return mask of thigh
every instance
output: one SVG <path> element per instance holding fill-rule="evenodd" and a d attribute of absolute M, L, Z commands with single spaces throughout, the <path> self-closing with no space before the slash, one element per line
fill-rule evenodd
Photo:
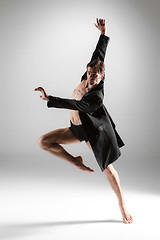
<path fill-rule="evenodd" d="M 61 129 L 57 129 L 47 133 L 42 136 L 43 141 L 45 141 L 49 144 L 55 143 L 64 144 L 68 144 L 79 143 L 80 141 L 81 140 L 77 139 L 69 128 L 59 128 Z"/>

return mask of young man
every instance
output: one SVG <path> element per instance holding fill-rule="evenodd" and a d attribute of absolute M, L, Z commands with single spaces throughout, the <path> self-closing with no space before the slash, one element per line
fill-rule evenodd
<path fill-rule="evenodd" d="M 104 60 L 107 46 L 110 39 L 109 37 L 105 35 L 106 31 L 105 20 L 97 18 L 97 25 L 95 25 L 101 32 L 96 48 L 92 55 L 91 61 L 87 65 L 87 70 L 81 78 L 81 82 L 74 91 L 70 99 L 66 99 L 49 95 L 45 91 L 42 87 L 35 88 L 35 91 L 41 91 L 42 95 L 41 98 L 47 101 L 47 106 L 52 107 L 70 109 L 70 120 L 71 126 L 67 128 L 56 129 L 44 135 L 39 138 L 39 144 L 42 149 L 47 151 L 56 156 L 66 160 L 81 170 L 91 173 L 93 170 L 83 164 L 83 160 L 81 156 L 74 157 L 67 152 L 60 144 L 71 144 L 86 141 L 86 142 L 93 152 L 102 172 L 104 171 L 111 185 L 117 196 L 124 223 L 132 223 L 133 220 L 126 208 L 118 175 L 112 164 L 112 163 L 118 159 L 121 154 L 119 147 L 120 148 L 125 145 L 115 128 L 115 125 L 103 103 L 104 93 L 104 87 L 105 71 Z"/>

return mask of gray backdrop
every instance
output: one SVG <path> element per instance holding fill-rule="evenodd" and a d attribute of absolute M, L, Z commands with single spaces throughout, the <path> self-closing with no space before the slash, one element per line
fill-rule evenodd
<path fill-rule="evenodd" d="M 1 157 L 0 164 L 1 177 L 50 177 L 55 177 L 72 181 L 76 178 L 82 184 L 86 179 L 92 183 L 101 185 L 100 181 L 102 174 L 91 151 L 85 143 L 63 146 L 74 156 L 82 155 L 86 164 L 95 170 L 94 178 L 88 175 L 81 177 L 81 172 L 63 160 L 59 159 L 44 151 L 38 145 L 38 140 L 40 136 L 55 129 L 69 126 L 69 111 L 64 109 L 47 108 L 46 102 L 40 99 L 40 92 L 34 92 L 34 88 L 42 86 L 48 94 L 62 97 L 69 98 L 76 86 L 80 83 L 80 79 L 86 68 L 99 37 L 100 32 L 94 25 L 97 17 L 105 19 L 110 40 L 105 61 L 106 67 L 105 98 L 104 103 L 116 124 L 116 128 L 126 145 L 121 149 L 122 155 L 114 164 L 115 169 L 119 172 L 122 183 L 130 188 L 142 191 L 153 191 L 158 194 L 160 145 L 159 140 L 160 131 L 159 98 L 160 83 L 159 78 L 159 23 L 160 19 L 159 15 L 160 5 L 158 0 L 142 0 L 84 1 L 48 1 L 50 0 L 41 1 L 0 0 L 0 25 L 1 39 L 0 47 L 1 55 L 1 140 L 0 151 Z"/>

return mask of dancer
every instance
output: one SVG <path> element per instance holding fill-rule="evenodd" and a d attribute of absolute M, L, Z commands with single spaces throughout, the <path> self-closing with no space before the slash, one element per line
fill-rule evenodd
<path fill-rule="evenodd" d="M 64 108 L 70 110 L 70 127 L 57 129 L 43 135 L 39 139 L 39 146 L 44 150 L 54 155 L 67 161 L 79 169 L 89 173 L 95 172 L 95 171 L 85 165 L 81 156 L 74 157 L 65 150 L 60 144 L 71 144 L 85 141 L 89 147 L 93 152 L 101 171 L 105 173 L 110 184 L 116 194 L 124 223 L 131 223 L 134 221 L 126 208 L 118 174 L 112 164 L 115 161 L 121 156 L 120 148 L 125 145 L 123 141 L 116 130 L 116 126 L 103 103 L 104 93 L 105 67 L 104 60 L 108 43 L 111 39 L 106 35 L 106 28 L 105 19 L 97 19 L 97 23 L 95 26 L 101 33 L 95 50 L 92 55 L 90 62 L 86 65 L 86 71 L 81 78 L 81 82 L 74 91 L 70 99 L 62 98 L 54 96 L 48 95 L 45 90 L 41 87 L 34 89 L 36 91 L 40 91 L 43 95 L 39 97 L 47 101 L 47 107 Z"/>

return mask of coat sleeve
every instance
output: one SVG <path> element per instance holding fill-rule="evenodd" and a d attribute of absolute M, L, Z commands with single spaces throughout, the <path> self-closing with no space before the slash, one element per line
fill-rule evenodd
<path fill-rule="evenodd" d="M 97 110 L 102 104 L 103 103 L 103 99 L 97 95 L 87 96 L 82 97 L 82 99 L 81 100 L 69 99 L 57 97 L 49 95 L 49 101 L 47 101 L 47 107 L 50 108 L 50 107 L 61 108 L 75 110 L 77 110 L 85 112 L 93 112 Z"/>
<path fill-rule="evenodd" d="M 91 60 L 92 62 L 94 59 L 98 59 L 104 62 L 105 57 L 106 53 L 106 51 L 108 44 L 110 40 L 110 38 L 108 36 L 104 35 L 100 35 L 98 42 L 96 46 L 96 48 L 92 55 Z"/>
<path fill-rule="evenodd" d="M 110 38 L 108 36 L 104 35 L 100 35 L 98 42 L 94 51 L 91 58 L 90 62 L 94 60 L 94 59 L 98 59 L 104 62 L 105 57 L 106 53 L 106 51 L 108 44 L 110 40 Z M 85 80 L 87 76 L 87 72 L 85 72 L 81 78 L 81 82 L 84 78 Z"/>

